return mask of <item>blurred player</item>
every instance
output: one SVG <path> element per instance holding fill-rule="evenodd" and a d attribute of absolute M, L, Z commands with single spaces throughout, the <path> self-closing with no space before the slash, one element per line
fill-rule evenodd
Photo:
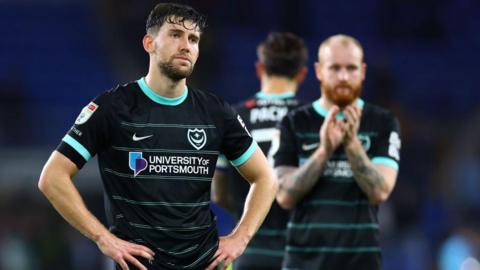
<path fill-rule="evenodd" d="M 282 120 L 278 151 L 274 154 L 275 168 L 281 184 L 276 199 L 283 208 L 293 210 L 288 226 L 288 234 L 283 269 L 357 269 L 373 270 L 381 268 L 381 256 L 379 244 L 379 229 L 377 216 L 378 204 L 387 200 L 395 185 L 399 163 L 400 138 L 398 122 L 392 113 L 375 105 L 365 103 L 360 97 L 367 65 L 363 62 L 363 49 L 359 42 L 351 36 L 337 35 L 329 38 L 320 45 L 318 55 L 319 59 L 315 66 L 317 77 L 321 83 L 321 98 L 313 103 L 293 111 Z"/>
<path fill-rule="evenodd" d="M 47 162 L 40 177 L 39 187 L 57 210 L 69 223 L 94 242 L 104 254 L 115 260 L 117 269 L 163 270 L 168 269 L 226 269 L 230 262 L 242 253 L 265 217 L 275 196 L 277 182 L 264 155 L 250 136 L 241 119 L 227 103 L 212 94 L 198 90 L 186 85 L 186 79 L 191 73 L 198 57 L 200 36 L 205 26 L 205 18 L 191 7 L 166 3 L 156 5 L 148 17 L 143 45 L 150 58 L 148 75 L 136 81 L 115 88 L 98 96 L 83 109 L 73 126 Z M 219 152 L 224 153 L 249 181 L 251 186 L 243 217 L 230 235 L 219 238 L 215 224 L 215 217 L 209 209 L 211 182 Z M 106 209 L 110 226 L 107 230 L 86 208 L 72 180 L 82 166 L 96 153 L 105 191 Z"/>
<path fill-rule="evenodd" d="M 303 40 L 292 33 L 272 33 L 257 47 L 258 61 L 256 65 L 257 75 L 261 82 L 261 90 L 254 97 L 243 102 L 236 106 L 237 111 L 244 120 L 253 137 L 259 144 L 264 153 L 268 153 L 271 147 L 271 139 L 277 131 L 274 127 L 290 110 L 299 106 L 299 101 L 294 97 L 299 85 L 304 79 L 307 72 L 306 64 L 308 52 Z M 286 224 L 288 220 L 288 212 L 280 208 L 275 202 L 270 212 L 262 226 L 247 248 L 243 256 L 234 261 L 234 269 L 241 270 L 280 269 L 284 251 L 286 231 Z M 228 167 L 224 159 L 220 159 L 214 178 L 213 199 L 221 206 L 232 211 L 236 219 L 240 220 L 243 210 L 243 202 L 248 193 L 248 186 L 239 174 L 233 171 L 227 171 Z"/>

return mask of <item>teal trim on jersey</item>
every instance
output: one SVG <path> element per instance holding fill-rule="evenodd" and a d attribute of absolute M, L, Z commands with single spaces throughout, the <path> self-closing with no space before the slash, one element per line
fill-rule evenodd
<path fill-rule="evenodd" d="M 358 100 L 357 98 L 356 104 L 357 102 L 357 106 L 361 109 L 363 109 L 363 108 L 365 104 L 364 100 L 359 98 Z"/>
<path fill-rule="evenodd" d="M 210 182 L 212 179 L 208 177 L 201 177 L 181 176 L 173 176 L 151 175 L 144 175 L 138 174 L 140 175 L 135 176 L 132 174 L 127 174 L 118 172 L 108 168 L 105 168 L 104 171 L 115 175 L 124 178 L 144 179 L 161 180 L 166 180 L 187 181 L 201 181 Z"/>
<path fill-rule="evenodd" d="M 153 101 L 159 104 L 169 106 L 175 106 L 180 104 L 187 98 L 188 94 L 188 88 L 186 85 L 183 92 L 181 96 L 174 98 L 170 98 L 161 96 L 156 93 L 147 85 L 145 81 L 145 77 L 141 77 L 143 78 L 137 80 L 137 82 L 143 93 Z"/>
<path fill-rule="evenodd" d="M 133 200 L 123 197 L 115 195 L 113 195 L 112 198 L 114 200 L 123 201 L 127 203 L 136 205 L 153 206 L 164 206 L 185 207 L 197 207 L 208 206 L 210 203 L 210 201 L 194 203 L 189 203 L 169 202 L 163 202 L 159 201 L 155 202 L 151 201 L 137 201 Z"/>
<path fill-rule="evenodd" d="M 320 104 L 320 100 L 317 100 L 313 102 L 312 105 L 315 111 L 320 115 L 326 118 L 328 114 L 328 110 L 325 108 Z M 365 102 L 361 99 L 357 99 L 356 102 L 356 104 L 361 110 L 364 106 Z M 343 112 L 339 112 L 336 116 L 339 119 L 344 119 L 345 117 Z"/>
<path fill-rule="evenodd" d="M 67 133 L 62 140 L 73 148 L 87 161 L 91 158 L 91 155 L 87 149 L 80 143 L 75 139 L 69 135 Z"/>
<path fill-rule="evenodd" d="M 375 223 L 359 223 L 361 224 L 355 223 L 348 224 L 338 223 L 295 223 L 289 222 L 287 226 L 287 228 L 292 229 L 327 229 L 348 230 L 352 230 L 375 229 L 379 229 L 379 225 Z"/>
<path fill-rule="evenodd" d="M 263 236 L 285 236 L 287 231 L 286 230 L 270 229 L 259 229 L 256 234 L 256 235 Z"/>
<path fill-rule="evenodd" d="M 374 164 L 384 165 L 392 168 L 398 171 L 399 167 L 398 163 L 394 159 L 387 157 L 373 157 L 371 161 L 372 161 L 373 165 Z"/>
<path fill-rule="evenodd" d="M 366 200 L 354 200 L 350 201 L 346 200 L 336 200 L 318 199 L 320 200 L 315 200 L 307 201 L 303 204 L 308 205 L 323 205 L 338 206 L 342 206 L 351 207 L 361 205 L 366 205 L 371 204 Z"/>
<path fill-rule="evenodd" d="M 267 256 L 276 257 L 283 257 L 284 253 L 284 251 L 283 249 L 279 250 L 266 249 L 260 248 L 253 248 L 247 247 L 244 252 L 244 254 L 254 254 Z"/>
<path fill-rule="evenodd" d="M 134 123 L 122 121 L 121 124 L 122 125 L 136 127 L 140 127 L 165 128 L 186 128 L 190 129 L 201 128 L 207 129 L 212 128 L 216 128 L 216 126 L 214 125 L 196 125 L 176 124 L 171 124 L 151 123 Z"/>
<path fill-rule="evenodd" d="M 325 246 L 315 247 L 300 247 L 287 245 L 286 247 L 286 251 L 288 252 L 311 253 L 362 253 L 381 252 L 380 248 L 378 247 L 373 246 L 353 247 L 329 247 Z"/>
<path fill-rule="evenodd" d="M 248 149 L 238 158 L 230 162 L 233 166 L 237 167 L 243 164 L 252 156 L 256 149 L 257 149 L 258 145 L 256 142 L 257 141 L 252 140 L 252 142 Z"/>
<path fill-rule="evenodd" d="M 112 149 L 120 151 L 133 152 L 146 152 L 167 153 L 176 153 L 197 154 L 208 154 L 217 155 L 221 152 L 217 151 L 212 151 L 192 150 L 185 150 L 165 149 L 158 149 L 138 148 L 132 148 L 126 147 L 112 146 Z"/>
<path fill-rule="evenodd" d="M 320 104 L 320 100 L 317 100 L 313 102 L 312 105 L 315 111 L 320 115 L 324 117 L 326 117 L 328 115 L 328 111 L 322 106 Z"/>
<path fill-rule="evenodd" d="M 284 99 L 291 98 L 295 97 L 295 92 L 287 92 L 279 94 L 275 94 L 262 92 L 258 92 L 255 94 L 256 98 L 263 99 Z"/>
<path fill-rule="evenodd" d="M 145 224 L 141 224 L 130 222 L 129 223 L 130 225 L 137 228 L 147 229 L 163 231 L 192 231 L 204 229 L 213 226 L 209 224 L 199 226 L 181 227 L 169 227 L 157 226 L 153 226 Z"/>

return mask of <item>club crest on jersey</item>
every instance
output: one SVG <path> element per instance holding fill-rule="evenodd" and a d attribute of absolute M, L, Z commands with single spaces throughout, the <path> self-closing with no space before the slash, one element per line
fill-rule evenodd
<path fill-rule="evenodd" d="M 83 124 L 88 121 L 92 114 L 96 111 L 99 106 L 93 102 L 91 102 L 86 106 L 84 107 L 77 118 L 75 122 L 76 125 L 80 125 Z"/>
<path fill-rule="evenodd" d="M 207 141 L 207 138 L 206 133 L 204 129 L 200 129 L 196 128 L 194 129 L 188 129 L 187 136 L 188 140 L 193 147 L 198 150 L 199 150 L 204 147 Z"/>
<path fill-rule="evenodd" d="M 371 141 L 369 136 L 367 135 L 362 134 L 358 134 L 358 136 L 357 136 L 363 147 L 365 151 L 368 151 L 370 149 L 371 145 Z"/>
<path fill-rule="evenodd" d="M 143 171 L 147 168 L 148 164 L 146 159 L 142 157 L 142 152 L 129 152 L 129 167 L 134 173 L 134 177 L 136 177 L 139 173 Z"/>

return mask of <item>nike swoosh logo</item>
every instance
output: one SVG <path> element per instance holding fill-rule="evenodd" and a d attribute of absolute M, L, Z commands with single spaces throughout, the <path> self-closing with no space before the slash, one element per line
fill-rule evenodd
<path fill-rule="evenodd" d="M 154 135 L 151 135 L 139 137 L 136 136 L 136 133 L 135 133 L 132 138 L 134 142 L 135 141 L 140 141 L 151 137 Z"/>
<path fill-rule="evenodd" d="M 302 150 L 307 151 L 309 151 L 317 148 L 319 144 L 320 143 L 314 143 L 312 144 L 303 144 L 302 146 Z"/>

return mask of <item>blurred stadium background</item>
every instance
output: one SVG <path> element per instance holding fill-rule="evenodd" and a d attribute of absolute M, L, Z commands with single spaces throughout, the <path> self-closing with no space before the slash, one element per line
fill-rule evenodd
<path fill-rule="evenodd" d="M 403 145 L 400 175 L 392 197 L 381 209 L 382 242 L 385 270 L 460 270 L 458 260 L 461 256 L 480 254 L 480 105 L 479 76 L 480 50 L 480 2 L 476 0 L 396 0 L 339 1 L 245 0 L 239 1 L 201 0 L 180 2 L 190 4 L 209 16 L 209 27 L 202 38 L 200 58 L 190 83 L 202 89 L 214 91 L 233 104 L 252 95 L 260 89 L 254 70 L 256 45 L 271 31 L 291 31 L 304 37 L 310 49 L 308 80 L 301 86 L 299 95 L 308 101 L 318 97 L 319 90 L 313 69 L 318 43 L 331 34 L 346 33 L 357 37 L 365 47 L 368 70 L 363 96 L 367 101 L 383 105 L 395 111 L 401 120 Z M 156 1 L 142 0 L 0 0 L 0 150 L 3 157 L 0 166 L 0 270 L 106 269 L 104 260 L 95 245 L 71 228 L 53 209 L 38 191 L 37 182 L 43 164 L 70 126 L 83 106 L 99 93 L 118 84 L 137 79 L 146 73 L 148 58 L 141 45 L 145 18 Z M 103 195 L 96 162 L 92 160 L 75 180 L 90 209 L 103 219 Z M 231 224 L 224 216 L 220 221 L 225 231 Z"/>

